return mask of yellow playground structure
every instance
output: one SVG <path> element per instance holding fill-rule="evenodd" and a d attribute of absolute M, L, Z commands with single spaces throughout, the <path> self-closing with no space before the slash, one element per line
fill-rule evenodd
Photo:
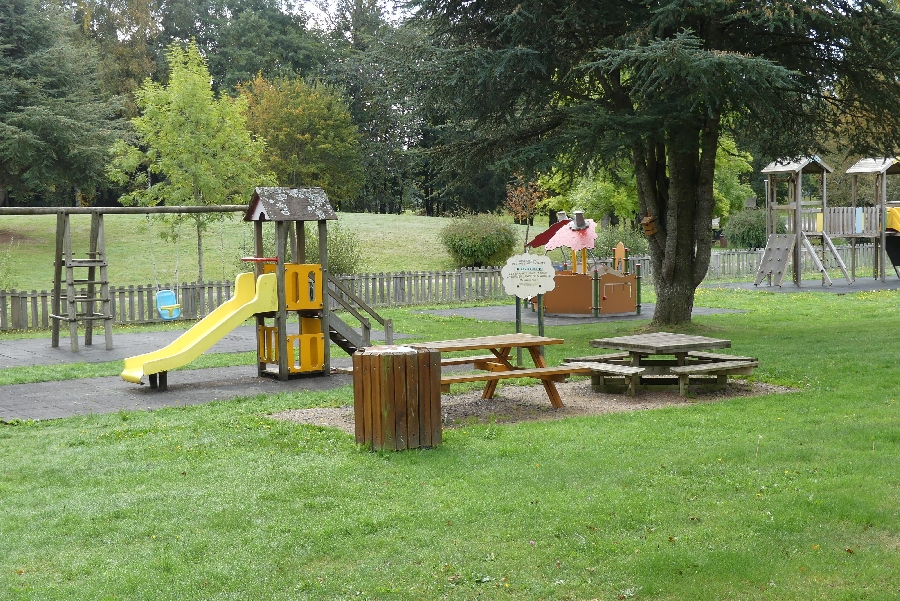
<path fill-rule="evenodd" d="M 148 376 L 151 388 L 167 390 L 167 373 L 192 361 L 235 328 L 251 318 L 256 320 L 258 376 L 269 375 L 282 380 L 304 375 L 327 375 L 331 373 L 329 339 L 349 354 L 370 343 L 370 321 L 359 312 L 366 312 L 384 326 L 386 343 L 392 344 L 392 323 L 380 317 L 360 299 L 328 275 L 327 221 L 338 219 L 321 188 L 260 188 L 256 189 L 243 219 L 254 226 L 254 255 L 241 259 L 254 265 L 254 272 L 240 274 L 236 280 L 234 296 L 169 345 L 158 350 L 126 359 L 122 379 L 141 385 L 143 376 Z M 319 263 L 305 263 L 305 221 L 316 221 L 318 226 Z M 338 303 L 361 322 L 362 334 L 329 311 L 329 297 Z M 275 256 L 263 256 L 263 224 L 271 221 L 275 226 Z M 336 293 L 329 290 L 329 283 L 336 289 Z M 296 322 L 296 331 L 289 332 Z"/>

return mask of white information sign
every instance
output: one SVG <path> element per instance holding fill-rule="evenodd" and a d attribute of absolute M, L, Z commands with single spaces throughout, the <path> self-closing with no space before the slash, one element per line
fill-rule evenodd
<path fill-rule="evenodd" d="M 554 277 L 555 270 L 549 257 L 545 255 L 534 255 L 526 253 L 521 255 L 516 255 L 508 259 L 501 272 L 504 289 L 506 293 L 521 298 L 530 298 L 554 289 L 555 285 Z"/>

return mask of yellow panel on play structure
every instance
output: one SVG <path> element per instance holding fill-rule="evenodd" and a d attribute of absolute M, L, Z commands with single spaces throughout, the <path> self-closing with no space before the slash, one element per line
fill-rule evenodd
<path fill-rule="evenodd" d="M 302 373 L 322 371 L 324 363 L 324 334 L 309 334 L 291 335 L 287 337 L 289 353 L 293 353 L 297 360 L 289 365 L 289 369 L 291 373 Z M 294 353 L 294 348 L 298 350 Z"/>
<path fill-rule="evenodd" d="M 891 229 L 896 231 L 900 231 L 900 208 L 894 207 L 887 210 L 886 228 Z"/>
<path fill-rule="evenodd" d="M 324 335 L 319 324 L 319 332 L 286 336 L 287 344 L 288 367 L 289 373 L 305 373 L 322 371 L 324 367 Z M 278 340 L 278 332 L 277 327 L 265 326 L 259 326 L 259 340 L 258 355 L 260 363 L 279 365 Z"/>
<path fill-rule="evenodd" d="M 318 310 L 323 308 L 323 287 L 322 268 L 320 264 L 299 264 L 285 263 L 285 283 L 286 311 Z M 263 270 L 267 273 L 276 271 L 276 264 L 265 264 Z"/>

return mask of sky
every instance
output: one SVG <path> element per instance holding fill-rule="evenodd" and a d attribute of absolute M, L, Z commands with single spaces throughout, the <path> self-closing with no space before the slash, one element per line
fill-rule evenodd
<path fill-rule="evenodd" d="M 329 11 L 333 9 L 336 0 L 300 0 L 300 4 L 305 12 L 309 15 L 317 27 L 324 29 L 328 27 L 328 15 L 322 8 L 323 4 Z M 386 15 L 389 20 L 395 19 L 400 20 L 400 12 L 397 6 L 399 3 L 392 0 L 382 0 L 381 3 L 385 8 Z"/>

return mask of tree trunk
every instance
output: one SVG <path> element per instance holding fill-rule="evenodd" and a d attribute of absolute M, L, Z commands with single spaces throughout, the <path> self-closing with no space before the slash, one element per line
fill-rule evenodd
<path fill-rule="evenodd" d="M 652 324 L 656 326 L 690 323 L 696 288 L 702 283 L 708 269 L 712 242 L 711 221 L 714 207 L 713 182 L 719 128 L 718 116 L 702 119 L 669 131 L 665 140 L 648 140 L 634 149 L 636 182 L 642 214 L 656 217 L 657 232 L 649 237 L 651 261 L 657 302 Z"/>
<path fill-rule="evenodd" d="M 675 325 L 690 322 L 696 288 L 692 283 L 689 265 L 687 269 L 677 268 L 671 279 L 654 278 L 654 286 L 657 297 L 653 320 L 653 325 Z"/>
<path fill-rule="evenodd" d="M 0 207 L 6 206 L 5 205 L 6 199 L 6 195 L 7 191 L 5 186 L 0 185 Z"/>

